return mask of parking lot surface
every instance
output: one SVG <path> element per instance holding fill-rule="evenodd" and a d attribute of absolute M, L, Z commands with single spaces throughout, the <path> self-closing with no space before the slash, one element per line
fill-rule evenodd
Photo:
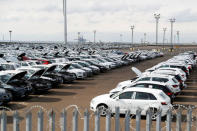
<path fill-rule="evenodd" d="M 83 131 L 83 121 L 82 116 L 85 109 L 89 109 L 89 105 L 92 98 L 99 95 L 107 93 L 116 86 L 119 82 L 133 78 L 136 76 L 134 72 L 130 71 L 132 66 L 136 67 L 142 71 L 155 65 L 160 62 L 171 58 L 176 52 L 172 53 L 168 53 L 163 57 L 158 58 L 150 60 L 143 61 L 138 63 L 134 63 L 128 66 L 126 66 L 109 71 L 105 73 L 101 73 L 92 77 L 88 78 L 84 80 L 78 80 L 73 83 L 61 85 L 61 86 L 51 90 L 44 94 L 32 95 L 25 99 L 27 100 L 21 100 L 10 102 L 7 107 L 11 110 L 17 110 L 20 114 L 21 120 L 20 127 L 24 127 L 25 121 L 25 113 L 31 110 L 34 113 L 33 118 L 33 126 L 37 127 L 36 126 L 37 116 L 36 112 L 43 108 L 46 117 L 49 111 L 53 109 L 56 114 L 56 120 L 57 118 L 56 126 L 57 130 L 59 130 L 59 116 L 62 110 L 65 108 L 67 109 L 68 119 L 70 122 L 72 119 L 72 114 L 74 107 L 78 106 L 77 107 L 80 113 L 79 116 L 82 119 L 79 119 L 79 129 Z M 188 88 L 183 90 L 183 92 L 175 99 L 174 103 L 176 104 L 193 105 L 197 105 L 197 77 L 196 73 L 197 69 L 196 67 L 187 81 Z M 11 111 L 8 115 L 8 130 L 11 129 L 13 123 L 11 115 Z M 103 116 L 101 119 L 101 130 L 105 130 L 105 119 Z M 94 124 L 94 117 L 91 117 L 90 120 L 90 130 L 93 130 Z M 145 118 L 142 118 L 142 130 L 145 130 Z M 46 125 L 46 131 L 48 126 L 48 117 L 45 118 L 44 124 Z M 123 130 L 124 124 L 124 120 L 122 117 L 121 121 L 121 129 Z M 132 128 L 135 128 L 135 118 L 131 122 Z M 72 130 L 72 125 L 68 121 L 68 130 Z M 114 120 L 112 117 L 112 131 L 114 124 Z M 92 116 L 92 111 L 90 115 Z M 22 128 L 21 130 L 26 130 Z M 162 124 L 164 125 L 164 121 Z"/>

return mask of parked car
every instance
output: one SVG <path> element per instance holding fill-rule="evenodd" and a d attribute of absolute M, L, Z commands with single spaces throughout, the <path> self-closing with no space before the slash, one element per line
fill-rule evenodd
<path fill-rule="evenodd" d="M 141 115 L 143 115 L 145 116 L 148 109 L 150 109 L 154 111 L 152 117 L 154 119 L 155 119 L 157 115 L 157 111 L 160 109 L 162 109 L 161 115 L 164 116 L 165 116 L 167 112 L 171 105 L 171 101 L 169 97 L 162 91 L 157 89 L 141 88 L 129 88 L 115 94 L 106 94 L 98 96 L 92 99 L 90 103 L 90 109 L 94 111 L 99 111 L 102 116 L 106 115 L 107 111 L 108 110 L 109 110 L 113 113 L 115 113 L 115 108 L 118 107 L 120 108 L 120 112 L 121 114 L 125 114 L 126 111 L 129 110 L 131 114 L 135 114 L 137 109 L 141 108 Z"/>
<path fill-rule="evenodd" d="M 56 65 L 47 64 L 49 65 L 47 65 L 45 64 L 41 65 L 37 65 L 32 67 L 34 68 L 45 69 L 44 73 L 43 73 L 41 78 L 46 78 L 44 79 L 51 78 L 48 80 L 52 80 L 53 81 L 53 85 L 56 86 L 57 86 L 64 83 L 64 79 L 62 75 L 55 73 L 54 72 L 56 68 Z"/>
<path fill-rule="evenodd" d="M 1 106 L 8 103 L 12 100 L 12 96 L 11 92 L 7 90 L 5 86 L 8 86 L 0 82 L 0 106 Z"/>
<path fill-rule="evenodd" d="M 41 92 L 50 90 L 52 87 L 52 82 L 49 80 L 41 78 L 41 77 L 45 70 L 44 69 L 34 68 L 26 67 L 21 68 L 17 69 L 20 71 L 25 71 L 28 73 L 25 76 L 26 81 L 30 82 L 31 85 L 33 89 L 33 93 L 41 93 Z"/>
<path fill-rule="evenodd" d="M 0 80 L 2 85 L 3 83 L 3 86 L 2 87 L 7 90 L 11 92 L 9 93 L 12 93 L 13 99 L 26 97 L 27 96 L 32 92 L 32 87 L 29 85 L 30 84 L 20 79 L 26 74 L 26 72 L 16 73 L 14 74 L 3 71 L 1 71 L 0 74 Z"/>

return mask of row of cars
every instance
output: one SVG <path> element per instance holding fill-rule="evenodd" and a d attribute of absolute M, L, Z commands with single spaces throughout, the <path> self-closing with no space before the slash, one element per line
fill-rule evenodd
<path fill-rule="evenodd" d="M 150 109 L 153 112 L 152 119 L 155 119 L 157 115 L 157 111 L 162 108 L 162 116 L 166 115 L 168 109 L 171 108 L 173 100 L 175 99 L 176 95 L 180 94 L 183 89 L 188 87 L 185 82 L 196 65 L 196 52 L 188 51 L 175 56 L 168 60 L 160 63 L 148 69 L 143 73 L 135 67 L 132 67 L 132 70 L 136 73 L 137 77 L 131 80 L 127 80 L 119 83 L 116 88 L 112 89 L 108 94 L 101 95 L 96 97 L 91 100 L 90 105 L 90 109 L 94 111 L 99 110 L 101 115 L 106 115 L 107 110 L 109 110 L 113 113 L 115 113 L 115 107 L 120 107 L 120 113 L 124 114 L 128 110 L 130 110 L 131 114 L 135 114 L 137 109 L 141 109 L 141 114 L 146 116 L 146 112 Z"/>
<path fill-rule="evenodd" d="M 158 57 L 164 55 L 158 52 L 152 51 L 141 51 L 131 52 L 127 54 L 123 54 L 119 52 L 109 52 L 101 54 L 97 53 L 98 54 L 93 54 L 85 53 L 78 55 L 73 51 L 68 57 L 68 53 L 54 53 L 58 50 L 54 50 L 49 54 L 45 53 L 41 54 L 42 50 L 36 50 L 34 56 L 32 52 L 27 54 L 23 53 L 18 49 L 10 51 L 15 53 L 13 54 L 9 54 L 5 52 L 1 52 L 0 59 L 0 105 L 6 104 L 14 99 L 24 98 L 32 94 L 36 94 L 48 91 L 53 88 L 59 88 L 61 84 L 71 83 L 78 79 L 85 79 L 88 77 L 99 74 L 99 73 L 108 71 L 112 69 L 131 64 L 131 63 L 141 61 L 147 59 Z M 145 56 L 144 52 L 148 53 Z"/>

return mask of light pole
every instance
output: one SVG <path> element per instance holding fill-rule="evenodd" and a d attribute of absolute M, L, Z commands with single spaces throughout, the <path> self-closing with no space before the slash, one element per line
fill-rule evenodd
<path fill-rule="evenodd" d="M 144 46 L 146 42 L 146 33 L 144 33 Z"/>
<path fill-rule="evenodd" d="M 80 32 L 78 32 L 78 46 L 80 42 Z"/>
<path fill-rule="evenodd" d="M 163 28 L 164 33 L 163 34 L 163 49 L 164 49 L 165 37 L 165 35 L 167 28 Z"/>
<path fill-rule="evenodd" d="M 63 0 L 63 8 L 64 22 L 64 44 L 67 45 L 67 13 L 66 4 L 67 6 L 66 0 Z"/>
<path fill-rule="evenodd" d="M 180 44 L 179 37 L 179 35 L 180 31 L 177 31 L 177 44 Z"/>
<path fill-rule="evenodd" d="M 154 14 L 154 16 L 156 20 L 156 46 L 158 43 L 158 25 L 160 17 L 160 14 Z"/>
<path fill-rule="evenodd" d="M 133 46 L 133 35 L 134 25 L 131 26 L 132 34 L 132 39 L 131 40 Z"/>
<path fill-rule="evenodd" d="M 94 35 L 94 45 L 96 42 L 96 30 L 93 31 Z"/>
<path fill-rule="evenodd" d="M 12 30 L 9 30 L 10 37 L 10 41 L 11 43 L 11 38 Z"/>
<path fill-rule="evenodd" d="M 175 22 L 175 18 L 171 18 L 170 20 L 171 24 L 171 52 L 173 49 L 173 23 Z"/>
<path fill-rule="evenodd" d="M 124 35 L 120 34 L 120 43 L 122 43 L 122 36 Z"/>

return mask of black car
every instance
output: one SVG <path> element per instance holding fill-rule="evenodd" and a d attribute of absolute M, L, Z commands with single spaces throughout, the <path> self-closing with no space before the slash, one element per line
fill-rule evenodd
<path fill-rule="evenodd" d="M 59 85 L 64 83 L 64 77 L 60 74 L 55 72 L 56 66 L 57 65 L 37 65 L 32 67 L 35 68 L 43 69 L 45 70 L 41 77 L 42 78 L 47 79 L 52 81 L 52 87 L 56 87 L 59 86 Z"/>
<path fill-rule="evenodd" d="M 70 66 L 72 64 L 58 64 L 56 70 L 55 71 L 60 74 L 62 74 L 63 77 L 64 75 L 64 83 L 70 83 L 77 79 L 76 75 L 73 73 L 68 72 L 67 70 Z"/>
<path fill-rule="evenodd" d="M 10 92 L 12 95 L 13 99 L 18 98 L 22 98 L 28 96 L 32 91 L 32 89 L 30 85 L 28 84 L 30 83 L 23 82 L 20 80 L 17 79 L 22 77 L 21 76 L 25 75 L 25 73 L 21 73 L 20 75 L 20 73 L 15 75 L 12 75 L 7 72 L 0 72 L 0 78 L 1 84 L 1 88 L 3 88 Z"/>
<path fill-rule="evenodd" d="M 5 104 L 9 103 L 12 99 L 12 93 L 6 89 L 6 85 L 7 86 L 9 85 L 3 84 L 0 82 L 0 106 L 4 104 Z"/>
<path fill-rule="evenodd" d="M 100 72 L 103 72 L 101 73 L 108 71 L 108 69 L 104 66 L 100 65 L 92 60 L 90 59 L 84 59 L 82 60 L 90 64 L 91 65 L 97 66 L 100 70 Z"/>
<path fill-rule="evenodd" d="M 30 82 L 33 89 L 33 93 L 39 93 L 41 92 L 50 90 L 52 87 L 52 81 L 47 79 L 41 78 L 42 74 L 46 71 L 44 69 L 32 68 L 20 68 L 19 70 L 23 71 L 27 71 L 27 74 L 25 76 L 26 81 Z"/>

